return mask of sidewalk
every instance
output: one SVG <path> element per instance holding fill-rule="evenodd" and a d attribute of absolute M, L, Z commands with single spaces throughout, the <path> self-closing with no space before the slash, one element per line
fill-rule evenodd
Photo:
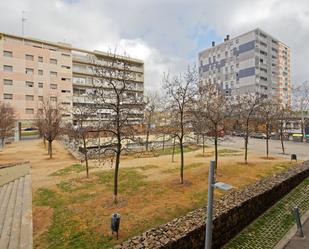
<path fill-rule="evenodd" d="M 305 237 L 299 237 L 296 233 L 292 238 L 284 248 L 285 249 L 300 249 L 309 248 L 309 219 L 307 219 L 303 226 L 303 230 Z"/>
<path fill-rule="evenodd" d="M 252 223 L 226 245 L 222 248 L 227 249 L 273 249 L 282 240 L 295 224 L 295 221 L 291 211 L 294 207 L 298 206 L 300 208 L 301 214 L 305 214 L 309 208 L 309 177 L 298 186 Z M 300 248 L 304 249 L 309 247 L 308 241 L 305 241 L 305 247 L 299 243 L 304 242 L 297 239 L 291 241 L 291 246 L 299 244 L 300 247 L 286 247 L 286 249 L 296 249 Z M 306 233 L 308 234 L 309 227 L 308 221 L 306 224 Z M 296 233 L 294 232 L 290 238 Z"/>

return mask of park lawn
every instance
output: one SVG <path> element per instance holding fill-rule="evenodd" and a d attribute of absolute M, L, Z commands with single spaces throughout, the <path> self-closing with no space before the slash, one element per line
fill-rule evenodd
<path fill-rule="evenodd" d="M 73 178 L 63 180 L 51 187 L 41 187 L 35 191 L 33 202 L 34 228 L 34 248 L 108 248 L 144 231 L 158 225 L 165 223 L 190 211 L 205 205 L 207 196 L 207 185 L 208 163 L 197 162 L 199 163 L 188 163 L 185 167 L 185 184 L 179 185 L 179 168 L 177 163 L 168 171 L 159 164 L 152 164 L 139 167 L 121 168 L 119 178 L 119 203 L 115 206 L 112 202 L 113 176 L 113 170 L 106 170 L 91 172 L 89 180 L 82 175 L 77 175 Z M 290 162 L 279 159 L 271 160 L 265 160 L 255 157 L 248 166 L 237 160 L 224 160 L 219 164 L 217 180 L 226 182 L 236 187 L 240 187 L 251 183 L 292 166 Z M 120 230 L 120 237 L 118 241 L 110 235 L 110 220 L 111 214 L 116 212 L 122 215 Z M 70 168 L 49 176 L 52 178 L 60 175 L 73 173 L 79 166 L 67 166 Z M 161 177 L 153 178 L 152 174 L 157 174 Z M 217 191 L 216 197 L 224 193 Z"/>

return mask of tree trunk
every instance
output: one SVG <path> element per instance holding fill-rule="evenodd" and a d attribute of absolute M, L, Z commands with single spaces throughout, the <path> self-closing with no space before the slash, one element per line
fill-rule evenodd
<path fill-rule="evenodd" d="M 45 136 L 43 136 L 43 140 L 44 148 L 46 148 L 46 140 Z"/>
<path fill-rule="evenodd" d="M 52 158 L 52 152 L 53 154 L 52 149 L 52 141 L 48 141 L 48 153 L 50 157 L 51 160 Z"/>
<path fill-rule="evenodd" d="M 218 158 L 218 138 L 216 133 L 215 136 L 215 142 L 214 140 L 215 144 L 215 172 L 217 172 Z"/>
<path fill-rule="evenodd" d="M 150 133 L 148 128 L 146 135 L 146 141 L 145 148 L 147 152 L 148 150 L 149 145 L 148 147 L 149 144 L 149 133 Z"/>
<path fill-rule="evenodd" d="M 114 180 L 114 191 L 113 200 L 114 204 L 117 204 L 118 200 L 117 198 L 118 190 L 118 175 L 120 162 L 120 158 L 121 150 L 118 150 L 117 148 L 116 157 L 115 165 Z"/>
<path fill-rule="evenodd" d="M 283 138 L 283 128 L 281 123 L 280 132 L 280 136 L 282 151 L 282 153 L 285 154 L 285 150 Z"/>
<path fill-rule="evenodd" d="M 5 140 L 3 136 L 1 139 L 2 147 L 3 150 L 5 146 Z"/>
<path fill-rule="evenodd" d="M 184 180 L 183 181 L 184 175 L 183 177 L 184 173 L 184 151 L 183 144 L 183 140 L 182 138 L 178 141 L 180 142 L 180 146 L 181 160 L 180 175 L 180 183 L 183 184 Z"/>
<path fill-rule="evenodd" d="M 165 134 L 163 134 L 163 142 L 162 144 L 163 148 L 163 152 L 165 148 Z"/>
<path fill-rule="evenodd" d="M 205 154 L 205 136 L 203 133 L 202 137 L 203 143 L 203 158 Z"/>
<path fill-rule="evenodd" d="M 248 119 L 246 125 L 245 141 L 245 164 L 248 164 L 248 159 L 247 161 L 248 157 L 248 147 L 249 131 L 249 126 Z"/>
<path fill-rule="evenodd" d="M 267 159 L 269 156 L 269 140 L 268 142 L 269 138 L 269 134 L 268 136 L 269 132 L 269 126 L 270 125 L 266 124 L 266 149 Z"/>
<path fill-rule="evenodd" d="M 83 142 L 84 150 L 84 157 L 86 165 L 86 175 L 88 179 L 89 177 L 89 172 L 88 159 L 88 155 L 87 150 L 86 141 L 84 138 Z"/>
<path fill-rule="evenodd" d="M 174 162 L 175 146 L 176 138 L 175 136 L 174 138 L 173 145 L 172 158 L 172 162 Z"/>

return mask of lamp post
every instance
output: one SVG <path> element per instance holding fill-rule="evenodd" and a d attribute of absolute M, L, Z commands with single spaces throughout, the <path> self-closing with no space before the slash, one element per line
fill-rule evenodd
<path fill-rule="evenodd" d="M 212 161 L 210 161 L 209 171 L 208 190 L 207 211 L 206 225 L 205 238 L 205 249 L 211 249 L 212 243 L 212 228 L 213 224 L 212 220 L 213 214 L 213 200 L 214 188 L 218 188 L 225 191 L 229 190 L 233 188 L 234 187 L 230 185 L 222 182 L 216 182 L 215 179 L 215 167 L 216 163 L 213 159 Z"/>

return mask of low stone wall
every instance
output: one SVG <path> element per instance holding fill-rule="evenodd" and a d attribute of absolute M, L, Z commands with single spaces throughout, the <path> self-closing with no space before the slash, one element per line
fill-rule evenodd
<path fill-rule="evenodd" d="M 31 162 L 29 161 L 20 161 L 22 162 L 17 162 L 2 164 L 0 164 L 0 169 L 3 168 L 13 167 L 16 166 L 21 165 L 28 164 Z"/>
<path fill-rule="evenodd" d="M 238 190 L 233 190 L 216 201 L 214 205 L 213 247 L 214 248 L 220 248 L 266 210 L 309 176 L 309 161 L 305 162 L 285 171 Z M 149 248 L 172 249 L 204 249 L 205 227 L 206 211 L 204 207 L 191 212 L 184 216 L 173 220 L 168 223 L 152 229 L 117 246 L 114 248 L 133 249 Z"/>

